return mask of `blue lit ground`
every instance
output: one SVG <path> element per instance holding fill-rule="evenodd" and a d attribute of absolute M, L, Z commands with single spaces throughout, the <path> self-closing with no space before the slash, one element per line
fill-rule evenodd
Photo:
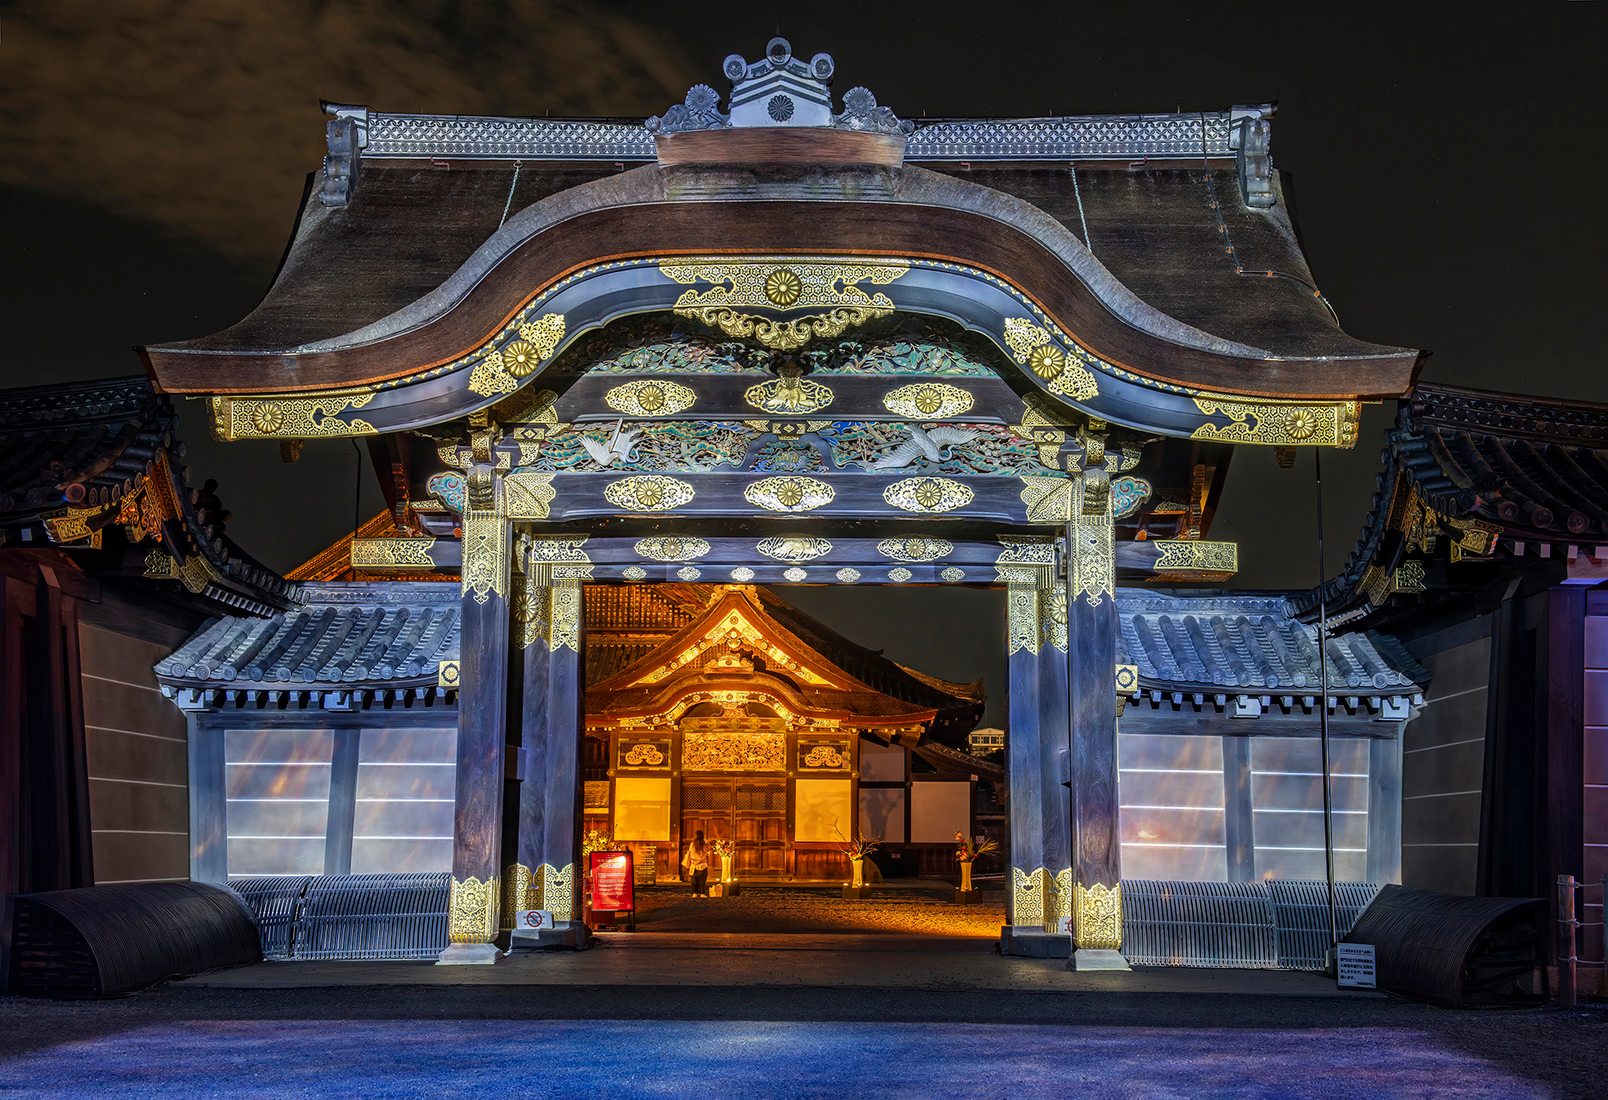
<path fill-rule="evenodd" d="M 614 936 L 595 951 L 517 957 L 486 968 L 393 964 L 282 964 L 220 974 L 112 1002 L 57 1004 L 0 998 L 0 1091 L 36 1096 L 433 1096 L 458 1093 L 542 1097 L 719 1096 L 733 1100 L 803 1096 L 1322 1096 L 1602 1096 L 1608 1011 L 1452 1012 L 1380 997 L 1339 996 L 1321 977 L 1291 974 L 1162 970 L 1076 975 L 1047 960 L 999 959 L 977 942 L 845 937 L 727 938 Z"/>

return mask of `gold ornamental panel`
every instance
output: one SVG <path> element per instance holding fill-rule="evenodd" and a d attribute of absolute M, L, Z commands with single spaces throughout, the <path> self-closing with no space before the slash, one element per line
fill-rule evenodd
<path fill-rule="evenodd" d="M 774 512 L 803 512 L 813 510 L 830 503 L 835 498 L 835 491 L 830 484 L 816 479 L 800 476 L 775 476 L 751 483 L 744 488 L 743 496 L 751 504 Z"/>
<path fill-rule="evenodd" d="M 682 772 L 782 772 L 786 770 L 786 736 L 782 733 L 760 732 L 709 732 L 686 730 L 683 735 L 682 750 Z"/>
<path fill-rule="evenodd" d="M 934 382 L 923 382 L 898 387 L 883 396 L 883 405 L 889 412 L 914 419 L 944 419 L 965 413 L 973 407 L 975 400 L 973 394 L 956 386 Z"/>
<path fill-rule="evenodd" d="M 1072 915 L 1075 944 L 1078 949 L 1097 949 L 1122 950 L 1122 934 L 1121 884 L 1109 886 L 1100 884 L 1086 885 L 1078 882 L 1073 889 Z"/>
<path fill-rule="evenodd" d="M 436 542 L 434 538 L 394 538 L 362 538 L 353 540 L 350 552 L 350 564 L 357 569 L 386 570 L 430 570 L 436 567 L 430 553 Z"/>
<path fill-rule="evenodd" d="M 962 483 L 944 478 L 922 476 L 905 479 L 887 486 L 882 493 L 885 502 L 904 511 L 923 513 L 945 513 L 970 504 L 974 497 L 972 489 Z"/>
<path fill-rule="evenodd" d="M 690 288 L 680 295 L 672 308 L 676 315 L 697 319 L 734 338 L 752 339 L 763 346 L 783 351 L 800 349 L 814 340 L 838 336 L 851 327 L 892 314 L 895 305 L 887 295 L 860 285 L 885 286 L 909 272 L 906 264 L 841 263 L 784 259 L 660 264 L 660 271 L 669 278 Z M 802 316 L 778 318 L 767 314 L 811 310 Z"/>
<path fill-rule="evenodd" d="M 803 377 L 784 377 L 751 386 L 744 391 L 744 400 L 752 407 L 764 412 L 780 415 L 802 415 L 820 411 L 831 404 L 835 395 L 831 388 L 821 383 Z"/>
<path fill-rule="evenodd" d="M 681 412 L 693 406 L 697 399 L 696 392 L 689 387 L 672 381 L 644 378 L 617 386 L 604 393 L 604 401 L 609 407 L 626 416 L 639 417 L 670 416 Z"/>
<path fill-rule="evenodd" d="M 1004 337 L 1013 359 L 1043 381 L 1052 393 L 1078 401 L 1086 401 L 1098 396 L 1098 379 L 1081 361 L 1081 349 L 1064 347 L 1043 327 L 1026 318 L 1009 318 L 1004 325 Z"/>
<path fill-rule="evenodd" d="M 711 544 L 704 539 L 692 536 L 654 536 L 638 540 L 634 548 L 637 555 L 646 559 L 669 562 L 679 562 L 699 559 L 711 552 Z"/>
<path fill-rule="evenodd" d="M 356 417 L 341 420 L 341 415 L 369 404 L 375 396 L 373 390 L 303 395 L 280 395 L 258 398 L 212 397 L 211 404 L 215 433 L 220 440 L 319 438 L 376 434 L 377 430 L 370 422 Z"/>
<path fill-rule="evenodd" d="M 1225 577 L 1238 573 L 1238 548 L 1236 542 L 1197 540 L 1154 540 L 1153 545 L 1160 551 L 1152 568 L 1155 573 L 1199 573 Z"/>
<path fill-rule="evenodd" d="M 541 364 L 551 358 L 565 335 L 566 322 L 563 314 L 551 313 L 521 325 L 517 338 L 499 348 L 488 348 L 470 358 L 474 361 L 467 387 L 473 393 L 486 397 L 512 393 L 519 388 L 521 381 L 535 372 Z"/>
<path fill-rule="evenodd" d="M 879 541 L 876 548 L 879 553 L 888 558 L 901 561 L 919 563 L 934 561 L 952 554 L 954 550 L 953 544 L 947 540 L 927 537 L 896 539 L 892 538 Z"/>
<path fill-rule="evenodd" d="M 793 564 L 807 562 L 831 553 L 832 545 L 828 539 L 817 537 L 771 537 L 759 541 L 756 546 L 757 552 L 772 559 Z"/>
<path fill-rule="evenodd" d="M 469 944 L 491 943 L 495 938 L 498 930 L 499 887 L 498 877 L 494 875 L 485 881 L 472 876 L 461 881 L 454 877 L 450 883 L 448 924 L 449 942 Z"/>
<path fill-rule="evenodd" d="M 1203 394 L 1193 396 L 1194 403 L 1202 414 L 1223 416 L 1231 422 L 1225 425 L 1205 423 L 1192 433 L 1192 438 L 1219 442 L 1274 446 L 1324 446 L 1348 448 L 1355 444 L 1359 427 L 1361 403 L 1357 401 L 1282 403 L 1248 401 L 1223 395 Z"/>
<path fill-rule="evenodd" d="M 634 512 L 654 512 L 670 510 L 689 503 L 695 497 L 695 490 L 689 483 L 661 475 L 643 475 L 624 478 L 610 483 L 604 490 L 604 496 L 612 505 Z"/>

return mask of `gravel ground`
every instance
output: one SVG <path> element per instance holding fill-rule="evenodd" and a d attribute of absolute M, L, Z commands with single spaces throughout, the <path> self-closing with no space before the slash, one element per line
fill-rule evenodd
<path fill-rule="evenodd" d="M 1116 1096 L 1602 1096 L 1608 1009 L 1456 1012 L 1396 1000 L 990 990 L 780 988 L 757 984 L 737 987 L 641 986 L 538 988 L 526 986 L 376 987 L 250 991 L 173 985 L 109 1003 L 48 1003 L 0 997 L 0 1090 L 37 1095 L 418 1095 L 494 1090 L 557 1096 L 707 1095 L 739 1088 L 751 1096 L 924 1095 L 1064 1095 L 1068 1088 L 1093 1087 Z"/>

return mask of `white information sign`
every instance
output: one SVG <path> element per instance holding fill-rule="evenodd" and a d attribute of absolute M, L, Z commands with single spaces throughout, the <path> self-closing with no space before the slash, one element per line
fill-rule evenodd
<path fill-rule="evenodd" d="M 1337 983 L 1340 988 L 1376 989 L 1376 955 L 1374 945 L 1368 944 L 1341 943 L 1337 945 Z"/>
<path fill-rule="evenodd" d="M 516 929 L 522 931 L 550 930 L 554 928 L 554 924 L 551 912 L 543 910 L 521 910 L 516 913 Z"/>

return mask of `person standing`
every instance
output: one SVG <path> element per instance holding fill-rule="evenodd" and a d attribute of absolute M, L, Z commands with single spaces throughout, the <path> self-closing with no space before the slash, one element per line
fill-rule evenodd
<path fill-rule="evenodd" d="M 697 830 L 683 858 L 683 867 L 690 875 L 693 896 L 709 897 L 707 882 L 709 867 L 710 850 L 702 830 Z"/>

